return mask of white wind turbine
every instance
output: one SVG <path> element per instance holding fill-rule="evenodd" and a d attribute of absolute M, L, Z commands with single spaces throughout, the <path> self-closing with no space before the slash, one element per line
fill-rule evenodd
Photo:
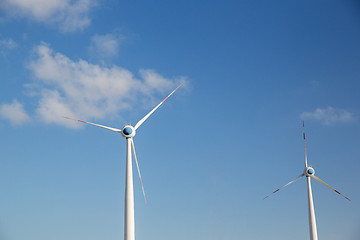
<path fill-rule="evenodd" d="M 132 156 L 131 151 L 133 152 L 135 161 L 137 168 L 145 201 L 146 203 L 146 199 L 142 181 L 140 172 L 136 156 L 133 138 L 135 136 L 137 128 L 139 128 L 142 123 L 168 98 L 182 85 L 179 85 L 176 89 L 171 92 L 168 96 L 153 109 L 137 123 L 134 127 L 130 125 L 126 125 L 121 129 L 114 128 L 101 125 L 80 120 L 74 119 L 68 117 L 64 117 L 64 118 L 92 125 L 110 130 L 119 133 L 126 138 L 127 145 L 126 162 L 126 172 L 125 195 L 125 200 L 124 223 L 124 240 L 135 240 L 135 234 L 134 211 L 134 204 L 133 181 L 132 161 Z"/>
<path fill-rule="evenodd" d="M 309 178 L 312 178 L 323 184 L 331 189 L 348 200 L 351 201 L 351 200 L 330 186 L 319 178 L 314 175 L 315 171 L 311 166 L 308 166 L 307 160 L 306 147 L 305 138 L 304 121 L 303 124 L 303 132 L 304 146 L 305 164 L 305 168 L 303 173 L 299 176 L 285 185 L 276 190 L 269 195 L 263 198 L 265 199 L 269 197 L 271 195 L 277 192 L 281 189 L 298 180 L 304 176 L 306 176 L 307 182 L 308 201 L 309 217 L 309 222 L 310 240 L 318 240 L 317 230 L 316 223 L 314 206 L 313 201 L 312 191 L 311 184 L 311 179 Z"/>

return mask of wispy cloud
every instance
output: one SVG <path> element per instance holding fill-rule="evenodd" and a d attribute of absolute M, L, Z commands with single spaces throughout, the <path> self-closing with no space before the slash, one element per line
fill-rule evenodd
<path fill-rule="evenodd" d="M 31 88 L 35 96 L 39 97 L 36 113 L 41 120 L 48 123 L 54 123 L 74 127 L 70 121 L 64 121 L 61 116 L 77 117 L 87 119 L 100 119 L 111 116 L 117 116 L 120 111 L 131 108 L 134 104 L 145 99 L 150 100 L 157 94 L 165 91 L 169 91 L 181 82 L 186 83 L 186 78 L 182 77 L 172 79 L 168 79 L 164 77 L 152 70 L 146 69 L 140 70 L 138 74 L 140 78 L 135 77 L 130 71 L 117 66 L 113 66 L 109 68 L 92 64 L 84 60 L 74 61 L 60 53 L 55 53 L 47 44 L 43 43 L 35 48 L 35 58 L 27 65 L 34 76 L 35 81 Z"/>
<path fill-rule="evenodd" d="M 0 42 L 0 48 L 4 49 L 8 49 L 11 50 L 17 47 L 18 46 L 16 42 L 12 39 L 8 38 L 10 39 L 1 39 Z"/>
<path fill-rule="evenodd" d="M 12 125 L 21 125 L 30 121 L 30 118 L 25 111 L 22 104 L 15 100 L 10 104 L 4 104 L 0 106 L 0 117 L 6 119 L 10 121 Z"/>
<path fill-rule="evenodd" d="M 351 122 L 355 120 L 355 117 L 353 113 L 343 109 L 334 108 L 330 106 L 326 107 L 328 108 L 319 108 L 315 109 L 313 112 L 304 112 L 301 114 L 301 118 L 304 119 L 311 119 L 320 121 L 322 124 L 327 125 L 331 125 L 337 123 L 344 123 Z"/>
<path fill-rule="evenodd" d="M 12 50 L 18 47 L 18 45 L 13 39 L 9 38 L 7 39 L 0 39 L 0 53 L 4 55 L 10 50 Z"/>
<path fill-rule="evenodd" d="M 90 24 L 91 20 L 89 16 L 89 13 L 92 7 L 96 5 L 95 0 L 4 0 L 0 5 L 6 12 L 9 16 L 17 16 L 29 18 L 29 19 L 48 24 L 48 23 L 52 23 L 57 24 L 62 31 L 66 32 L 70 32 L 83 29 Z"/>
<path fill-rule="evenodd" d="M 119 34 L 115 33 L 109 33 L 111 34 L 101 35 L 94 35 L 91 40 L 91 43 L 89 49 L 91 54 L 101 58 L 110 58 L 114 57 L 118 55 L 120 42 L 123 37 Z"/>

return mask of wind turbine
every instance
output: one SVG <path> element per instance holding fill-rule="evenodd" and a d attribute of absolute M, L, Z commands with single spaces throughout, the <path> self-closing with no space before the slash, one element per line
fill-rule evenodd
<path fill-rule="evenodd" d="M 131 151 L 133 152 L 135 161 L 137 168 L 144 197 L 146 204 L 146 198 L 143 185 L 139 168 L 137 160 L 133 138 L 135 135 L 137 130 L 155 110 L 161 106 L 165 100 L 169 98 L 181 85 L 181 83 L 176 89 L 171 92 L 168 96 L 146 115 L 134 126 L 130 125 L 126 125 L 121 129 L 114 128 L 80 120 L 74 119 L 68 117 L 64 117 L 64 118 L 92 125 L 110 130 L 119 133 L 126 138 L 127 147 L 126 158 L 126 172 L 125 195 L 125 200 L 124 223 L 124 240 L 135 240 L 135 234 L 134 211 L 134 201 L 133 182 L 132 159 L 132 155 Z"/>
<path fill-rule="evenodd" d="M 338 191 L 333 188 L 316 176 L 314 175 L 316 171 L 312 168 L 313 167 L 308 165 L 307 160 L 306 148 L 305 137 L 304 120 L 303 123 L 303 133 L 304 145 L 305 167 L 304 172 L 296 178 L 285 185 L 276 190 L 264 198 L 265 199 L 269 197 L 271 195 L 277 192 L 283 188 L 305 176 L 306 176 L 307 182 L 308 202 L 309 218 L 309 222 L 310 240 L 318 240 L 317 230 L 316 223 L 314 206 L 312 193 L 311 182 L 311 178 L 323 184 L 331 189 L 348 200 L 351 201 L 350 199 L 343 195 Z"/>

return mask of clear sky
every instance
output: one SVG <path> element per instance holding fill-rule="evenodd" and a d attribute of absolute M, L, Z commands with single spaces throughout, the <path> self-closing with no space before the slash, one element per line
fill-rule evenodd
<path fill-rule="evenodd" d="M 252 1 L 207 1 L 25 0 L 1 0 L 0 5 L 0 195 L 0 240 L 123 240 L 125 171 L 125 139 L 118 134 L 92 126 L 85 126 L 63 119 L 64 115 L 119 128 L 128 123 L 134 124 L 179 84 L 184 85 L 156 111 L 138 130 L 134 139 L 148 203 L 144 202 L 138 177 L 134 171 L 136 240 L 153 240 L 166 239 L 227 240 L 250 239 L 302 240 L 309 238 L 305 178 L 292 184 L 266 200 L 262 198 L 301 174 L 304 168 L 302 119 L 306 126 L 308 161 L 316 171 L 316 175 L 352 200 L 348 201 L 321 184 L 313 181 L 313 191 L 319 239 L 359 240 L 360 233 L 360 3 L 354 0 Z"/>

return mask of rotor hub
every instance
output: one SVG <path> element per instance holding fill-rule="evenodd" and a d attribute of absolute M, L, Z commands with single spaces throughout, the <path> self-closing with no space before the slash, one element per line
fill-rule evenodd
<path fill-rule="evenodd" d="M 311 176 L 315 174 L 315 170 L 311 167 L 307 167 L 304 172 L 305 175 L 307 176 Z"/>
<path fill-rule="evenodd" d="M 127 138 L 132 137 L 134 137 L 136 133 L 135 129 L 134 127 L 130 125 L 125 125 L 127 126 L 124 126 L 121 132 L 122 136 Z"/>

